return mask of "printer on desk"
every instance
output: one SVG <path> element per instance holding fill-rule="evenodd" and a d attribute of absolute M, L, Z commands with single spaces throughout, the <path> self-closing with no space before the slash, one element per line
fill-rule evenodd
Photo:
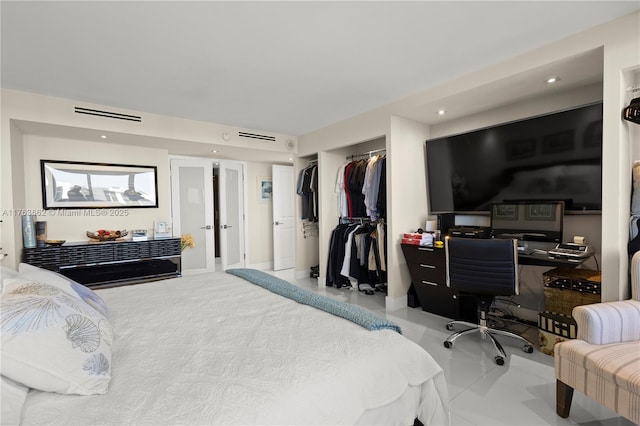
<path fill-rule="evenodd" d="M 449 229 L 449 234 L 451 237 L 466 238 L 487 239 L 491 238 L 491 227 L 483 226 L 454 226 Z"/>

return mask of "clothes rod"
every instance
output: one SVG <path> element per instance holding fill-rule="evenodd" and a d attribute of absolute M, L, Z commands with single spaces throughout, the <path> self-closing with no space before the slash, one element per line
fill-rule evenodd
<path fill-rule="evenodd" d="M 373 154 L 382 152 L 386 152 L 386 149 L 378 149 L 376 150 L 368 151 L 367 153 L 357 154 L 351 155 L 346 157 L 347 160 L 352 160 L 359 157 L 371 157 L 372 155 Z"/>

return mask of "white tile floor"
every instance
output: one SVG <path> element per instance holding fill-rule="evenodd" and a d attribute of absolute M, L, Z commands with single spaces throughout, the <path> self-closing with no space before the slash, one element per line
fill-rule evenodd
<path fill-rule="evenodd" d="M 316 278 L 295 279 L 293 269 L 271 273 L 293 283 L 348 303 L 355 304 L 372 311 L 401 325 L 404 335 L 427 350 L 444 371 L 448 385 L 452 426 L 483 425 L 524 425 L 528 426 L 541 425 L 632 426 L 633 423 L 575 391 L 569 419 L 562 419 L 555 414 L 555 382 L 552 358 L 536 350 L 531 354 L 524 353 L 519 344 L 510 342 L 508 338 L 499 338 L 507 354 L 504 366 L 497 366 L 493 360 L 493 349 L 490 343 L 481 340 L 478 335 L 466 336 L 458 339 L 452 349 L 445 349 L 443 342 L 449 333 L 444 326 L 449 319 L 414 308 L 406 308 L 388 313 L 384 307 L 384 295 L 380 293 L 369 295 L 348 289 L 318 288 Z"/>

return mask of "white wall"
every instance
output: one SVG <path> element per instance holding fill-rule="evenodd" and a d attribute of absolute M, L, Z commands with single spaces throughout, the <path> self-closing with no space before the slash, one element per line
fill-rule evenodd
<path fill-rule="evenodd" d="M 400 246 L 402 235 L 407 232 L 414 232 L 419 228 L 423 228 L 428 217 L 427 197 L 425 171 L 424 142 L 429 136 L 429 129 L 426 125 L 400 117 L 391 116 L 390 123 L 387 163 L 387 214 L 388 290 L 386 305 L 391 310 L 397 307 L 406 306 L 406 297 L 411 281 L 405 259 Z"/>
<path fill-rule="evenodd" d="M 248 221 L 249 229 L 248 266 L 263 269 L 270 269 L 273 265 L 273 206 L 272 201 L 265 202 L 260 200 L 260 193 L 258 187 L 258 179 L 262 177 L 272 178 L 272 168 L 271 164 L 259 163 L 247 163 L 247 198 L 249 217 Z"/>
<path fill-rule="evenodd" d="M 170 189 L 167 150 L 124 146 L 119 146 L 115 150 L 113 144 L 73 140 L 31 135 L 25 135 L 23 139 L 24 157 L 24 168 L 25 208 L 41 212 L 37 220 L 47 221 L 47 238 L 52 239 L 62 239 L 72 242 L 87 240 L 86 231 L 95 231 L 99 229 L 152 229 L 154 219 L 170 219 Z M 42 209 L 42 190 L 40 168 L 40 159 L 52 160 L 96 162 L 157 166 L 158 192 L 158 208 L 140 208 L 118 209 L 112 213 L 105 209 L 106 216 L 95 216 L 96 209 L 76 210 L 55 209 L 46 211 Z M 73 213 L 73 216 L 64 215 Z"/>

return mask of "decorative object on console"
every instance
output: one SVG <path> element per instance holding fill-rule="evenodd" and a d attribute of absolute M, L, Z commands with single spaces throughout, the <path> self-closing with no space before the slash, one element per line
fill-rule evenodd
<path fill-rule="evenodd" d="M 155 220 L 154 223 L 154 239 L 171 238 L 172 236 L 170 227 L 168 222 L 164 220 Z"/>
<path fill-rule="evenodd" d="M 62 245 L 67 241 L 65 240 L 45 240 L 45 244 L 51 246 L 58 246 Z"/>
<path fill-rule="evenodd" d="M 46 245 L 47 235 L 47 222 L 45 221 L 36 221 L 35 224 L 36 246 L 42 247 Z"/>
<path fill-rule="evenodd" d="M 128 231 L 124 230 L 107 230 L 101 229 L 95 232 L 86 231 L 86 235 L 92 240 L 103 241 L 113 241 L 121 238 L 128 235 Z"/>
<path fill-rule="evenodd" d="M 23 215 L 21 221 L 22 219 L 23 243 L 24 248 L 31 248 L 36 247 L 35 226 L 35 216 L 31 215 Z"/>
<path fill-rule="evenodd" d="M 191 234 L 184 234 L 182 235 L 181 236 L 181 250 L 183 251 L 187 248 L 193 248 L 195 247 L 195 243 Z"/>
<path fill-rule="evenodd" d="M 131 237 L 132 241 L 143 241 L 147 240 L 148 236 L 147 230 L 145 229 L 135 229 L 131 231 Z"/>

